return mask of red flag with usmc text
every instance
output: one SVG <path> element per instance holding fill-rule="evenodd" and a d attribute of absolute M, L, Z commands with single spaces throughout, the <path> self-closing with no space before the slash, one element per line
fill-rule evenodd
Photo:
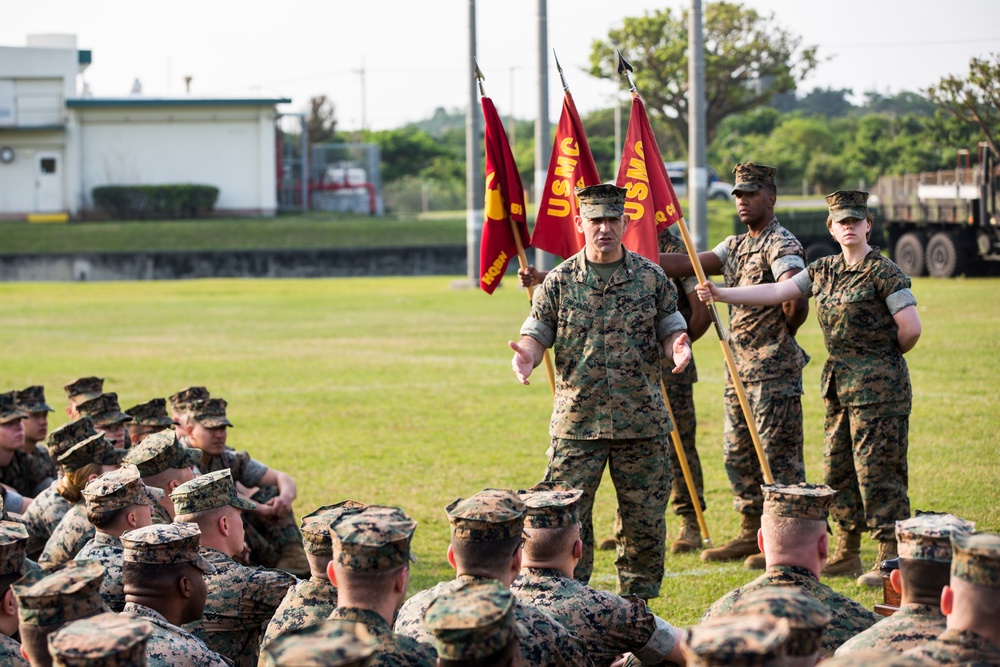
<path fill-rule="evenodd" d="M 523 187 L 502 123 L 490 98 L 483 96 L 482 107 L 485 123 L 485 185 L 484 222 L 482 232 L 480 256 L 480 287 L 490 295 L 497 288 L 511 260 L 518 252 L 513 229 L 516 224 L 522 247 L 528 245 L 529 235 L 526 222 Z"/>
<path fill-rule="evenodd" d="M 670 181 L 652 131 L 644 105 L 638 94 L 634 94 L 629 123 L 616 183 L 620 187 L 626 188 L 625 213 L 629 216 L 630 221 L 623 237 L 623 244 L 630 250 L 642 255 L 655 262 L 659 262 L 657 235 L 659 231 L 677 222 L 683 215 Z"/>
<path fill-rule="evenodd" d="M 565 259 L 577 253 L 585 245 L 584 236 L 576 229 L 575 218 L 579 213 L 579 207 L 574 188 L 595 185 L 601 183 L 572 95 L 567 92 L 564 96 L 563 106 L 557 129 L 531 240 L 531 245 Z"/>

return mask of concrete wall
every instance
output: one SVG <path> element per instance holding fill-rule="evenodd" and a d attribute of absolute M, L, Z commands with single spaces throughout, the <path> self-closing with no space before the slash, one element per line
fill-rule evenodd
<path fill-rule="evenodd" d="M 466 247 L 462 245 L 417 247 L 322 250 L 275 250 L 184 252 L 46 254 L 0 255 L 0 281 L 67 281 L 164 280 L 242 277 L 248 278 L 405 276 L 410 275 L 464 275 L 466 271 Z"/>

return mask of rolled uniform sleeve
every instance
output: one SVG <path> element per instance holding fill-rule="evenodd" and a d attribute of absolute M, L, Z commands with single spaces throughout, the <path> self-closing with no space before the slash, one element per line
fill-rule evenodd
<path fill-rule="evenodd" d="M 537 340 L 543 347 L 548 348 L 553 346 L 555 339 L 555 330 L 544 323 L 530 316 L 528 316 L 522 326 L 520 332 L 520 336 L 529 336 Z"/>
<path fill-rule="evenodd" d="M 712 253 L 719 259 L 721 265 L 725 266 L 728 258 L 730 245 L 736 237 L 734 236 L 729 236 L 722 242 L 712 249 Z"/>
<path fill-rule="evenodd" d="M 687 329 L 687 323 L 681 313 L 676 310 L 660 321 L 657 326 L 657 340 L 661 342 L 673 334 L 679 331 L 683 331 Z"/>
<path fill-rule="evenodd" d="M 909 288 L 905 288 L 887 296 L 885 302 L 890 314 L 894 315 L 903 309 L 910 306 L 916 306 L 917 302 L 912 292 Z"/>
<path fill-rule="evenodd" d="M 779 257 L 771 263 L 771 271 L 776 281 L 786 272 L 793 269 L 805 269 L 805 264 L 802 258 L 797 255 L 790 254 Z"/>
<path fill-rule="evenodd" d="M 812 289 L 813 281 L 810 269 L 806 271 L 801 271 L 790 279 L 794 282 L 799 289 L 803 296 L 808 297 L 812 295 Z"/>

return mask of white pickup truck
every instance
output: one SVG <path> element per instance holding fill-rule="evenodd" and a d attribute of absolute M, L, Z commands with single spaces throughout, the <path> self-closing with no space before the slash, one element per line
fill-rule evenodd
<path fill-rule="evenodd" d="M 688 196 L 687 181 L 687 163 L 681 162 L 667 162 L 665 165 L 675 193 L 679 198 Z M 732 198 L 731 193 L 734 186 L 720 181 L 714 169 L 708 168 L 709 182 L 707 188 L 707 199 L 727 200 Z"/>

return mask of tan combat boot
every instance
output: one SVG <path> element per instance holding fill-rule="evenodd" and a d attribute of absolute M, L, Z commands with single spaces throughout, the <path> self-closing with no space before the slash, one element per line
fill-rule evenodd
<path fill-rule="evenodd" d="M 607 551 L 612 551 L 616 549 L 617 545 L 615 538 L 611 537 L 602 540 L 597 546 L 598 550 Z"/>
<path fill-rule="evenodd" d="M 764 552 L 759 553 L 748 556 L 744 562 L 743 569 L 756 570 L 762 570 L 766 569 L 766 562 Z"/>
<path fill-rule="evenodd" d="M 839 530 L 835 552 L 828 560 L 822 571 L 822 575 L 835 576 L 857 576 L 863 572 L 863 567 L 860 556 L 861 540 L 862 536 L 861 532 L 854 532 Z"/>
<path fill-rule="evenodd" d="M 896 558 L 898 556 L 896 539 L 891 540 L 882 540 L 879 542 L 878 553 L 874 565 L 870 571 L 860 576 L 857 581 L 857 585 L 871 587 L 882 587 L 881 563 L 885 560 Z"/>
<path fill-rule="evenodd" d="M 679 534 L 676 540 L 671 544 L 670 551 L 673 554 L 689 552 L 700 548 L 702 541 L 700 527 L 698 523 L 696 515 L 690 514 L 682 515 L 682 522 Z"/>
<path fill-rule="evenodd" d="M 742 514 L 740 531 L 737 536 L 720 547 L 702 551 L 699 558 L 703 561 L 727 561 L 734 560 L 760 553 L 757 543 L 757 533 L 760 528 L 761 522 L 761 515 Z"/>
<path fill-rule="evenodd" d="M 311 574 L 310 566 L 301 543 L 290 542 L 282 546 L 280 556 L 274 568 L 282 570 L 300 578 L 308 578 Z"/>

